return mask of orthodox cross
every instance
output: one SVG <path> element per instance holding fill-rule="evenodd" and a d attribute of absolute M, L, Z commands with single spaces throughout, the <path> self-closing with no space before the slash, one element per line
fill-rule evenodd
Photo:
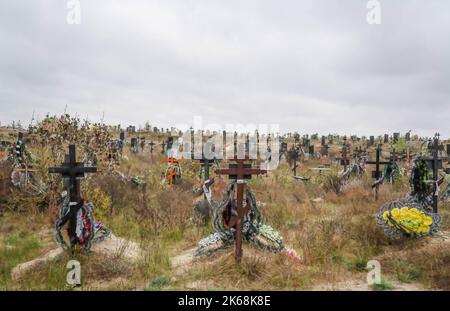
<path fill-rule="evenodd" d="M 432 148 L 431 149 L 432 153 L 432 157 L 421 157 L 421 159 L 425 161 L 430 169 L 433 171 L 433 175 L 432 179 L 433 185 L 433 213 L 438 213 L 438 181 L 439 177 L 438 174 L 438 170 L 443 169 L 443 160 L 449 160 L 450 157 L 438 157 L 439 147 L 439 134 L 436 134 L 433 140 Z"/>
<path fill-rule="evenodd" d="M 252 167 L 251 161 L 247 155 L 244 159 L 239 159 L 236 157 L 230 161 L 228 169 L 216 169 L 215 172 L 218 175 L 228 175 L 230 180 L 235 180 L 237 184 L 237 217 L 231 220 L 229 224 L 230 226 L 236 228 L 236 238 L 235 257 L 238 264 L 241 260 L 242 256 L 242 231 L 243 219 L 250 209 L 250 203 L 248 202 L 244 208 L 243 203 L 243 199 L 246 183 L 247 180 L 251 179 L 252 175 L 266 174 L 267 170 Z"/>
<path fill-rule="evenodd" d="M 378 200 L 378 190 L 380 183 L 380 179 L 382 174 L 380 170 L 380 164 L 389 164 L 392 162 L 390 161 L 381 161 L 381 147 L 380 143 L 377 147 L 376 152 L 376 157 L 375 161 L 368 161 L 365 163 L 370 164 L 375 164 L 375 171 L 372 171 L 372 176 L 375 180 L 373 187 L 375 187 L 375 199 Z"/>

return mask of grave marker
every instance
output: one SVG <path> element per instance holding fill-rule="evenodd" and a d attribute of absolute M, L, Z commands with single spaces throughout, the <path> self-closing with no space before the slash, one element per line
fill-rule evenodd
<path fill-rule="evenodd" d="M 433 140 L 431 149 L 432 155 L 431 157 L 421 157 L 421 159 L 425 161 L 430 169 L 432 170 L 433 174 L 432 178 L 433 186 L 433 214 L 438 212 L 438 181 L 439 177 L 438 174 L 438 170 L 443 169 L 443 160 L 449 160 L 449 157 L 438 157 L 439 147 L 439 134 L 436 134 Z"/>
<path fill-rule="evenodd" d="M 243 199 L 246 183 L 247 180 L 251 179 L 252 175 L 266 174 L 268 170 L 257 168 L 253 168 L 248 156 L 244 159 L 239 159 L 236 157 L 230 161 L 228 169 L 216 169 L 215 172 L 218 175 L 228 175 L 230 180 L 236 180 L 237 186 L 237 215 L 234 219 L 230 219 L 230 227 L 235 227 L 236 231 L 236 239 L 235 258 L 238 263 L 242 260 L 242 224 L 243 220 L 250 208 L 250 204 L 246 204 L 245 209 L 243 205 Z"/>
<path fill-rule="evenodd" d="M 80 192 L 80 178 L 84 178 L 86 173 L 93 173 L 97 172 L 97 167 L 87 167 L 81 162 L 76 162 L 76 152 L 75 145 L 69 145 L 69 154 L 65 158 L 65 162 L 58 167 L 50 167 L 48 170 L 49 173 L 61 174 L 63 178 L 68 179 L 70 205 L 70 209 L 66 216 L 62 217 L 57 225 L 58 227 L 62 227 L 65 223 L 69 221 L 69 227 L 70 243 L 71 249 L 78 242 L 76 233 L 77 227 L 77 218 L 78 210 L 82 207 L 83 201 Z"/>
<path fill-rule="evenodd" d="M 367 161 L 366 164 L 375 164 L 375 171 L 372 171 L 372 178 L 375 179 L 375 183 L 374 183 L 373 187 L 375 187 L 375 199 L 378 200 L 378 193 L 380 182 L 382 175 L 380 168 L 381 163 L 382 164 L 389 164 L 392 162 L 381 161 L 381 146 L 380 143 L 377 147 L 376 152 L 376 157 L 375 161 Z"/>

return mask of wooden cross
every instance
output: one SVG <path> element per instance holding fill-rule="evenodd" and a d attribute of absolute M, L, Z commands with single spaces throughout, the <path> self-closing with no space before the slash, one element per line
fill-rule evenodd
<path fill-rule="evenodd" d="M 379 185 L 380 185 L 379 181 L 381 177 L 380 164 L 389 164 L 392 162 L 390 161 L 381 161 L 381 147 L 380 143 L 377 147 L 376 152 L 376 160 L 374 161 L 367 161 L 366 164 L 375 164 L 375 171 L 372 171 L 372 176 L 375 180 L 375 185 L 374 183 L 375 191 L 375 199 L 378 200 L 378 193 Z"/>
<path fill-rule="evenodd" d="M 438 213 L 438 181 L 439 177 L 438 174 L 438 170 L 443 169 L 443 160 L 449 160 L 450 157 L 438 157 L 439 147 L 439 134 L 436 134 L 433 140 L 432 148 L 431 149 L 432 153 L 432 157 L 421 157 L 422 160 L 426 161 L 428 166 L 433 172 L 432 183 L 433 181 L 433 213 Z"/>
<path fill-rule="evenodd" d="M 49 173 L 56 173 L 61 174 L 63 178 L 68 178 L 70 182 L 69 186 L 70 202 L 74 202 L 78 203 L 81 201 L 80 188 L 79 178 L 85 177 L 85 173 L 93 173 L 97 172 L 97 167 L 87 167 L 81 162 L 76 162 L 76 154 L 75 145 L 69 145 L 69 154 L 66 158 L 64 163 L 63 163 L 58 167 L 50 167 L 48 170 Z"/>
<path fill-rule="evenodd" d="M 230 220 L 229 226 L 235 228 L 236 232 L 236 239 L 235 258 L 238 263 L 242 260 L 242 222 L 245 216 L 250 211 L 250 202 L 247 203 L 245 209 L 243 205 L 243 198 L 245 190 L 246 180 L 251 179 L 252 175 L 266 174 L 267 170 L 256 168 L 252 168 L 251 161 L 247 155 L 244 159 L 239 159 L 236 157 L 230 161 L 228 169 L 216 169 L 215 172 L 218 175 L 228 175 L 230 180 L 235 180 L 237 184 L 237 217 Z"/>

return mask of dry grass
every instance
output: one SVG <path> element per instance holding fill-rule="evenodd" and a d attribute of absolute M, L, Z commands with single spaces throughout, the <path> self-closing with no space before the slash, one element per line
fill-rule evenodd
<path fill-rule="evenodd" d="M 156 148 L 152 160 L 149 154 L 134 156 L 126 152 L 128 159 L 123 161 L 120 171 L 129 176 L 138 175 L 146 182 L 144 186 L 138 186 L 102 172 L 91 176 L 83 182 L 83 187 L 97 187 L 111 199 L 112 204 L 103 219 L 116 235 L 138 242 L 144 251 L 144 257 L 136 263 L 125 262 L 121 257 L 101 258 L 94 255 L 81 257 L 84 276 L 83 289 L 145 289 L 153 290 L 170 289 L 305 290 L 324 282 L 336 281 L 353 276 L 360 276 L 369 260 L 376 258 L 382 260 L 383 271 L 391 278 L 404 282 L 420 282 L 431 288 L 450 289 L 450 254 L 447 248 L 417 248 L 423 241 L 408 241 L 391 243 L 375 223 L 375 216 L 383 202 L 403 196 L 409 186 L 404 179 L 393 185 L 384 185 L 380 188 L 379 200 L 375 201 L 368 177 L 351 183 L 338 193 L 331 188 L 321 187 L 324 176 L 312 171 L 322 161 L 312 160 L 301 164 L 297 174 L 312 177 L 308 182 L 294 180 L 287 164 L 283 163 L 267 177 L 256 177 L 249 182 L 259 202 L 263 202 L 262 212 L 267 222 L 282 234 L 287 246 L 294 248 L 302 258 L 301 264 L 282 254 L 266 254 L 247 244 L 244 249 L 245 257 L 240 265 L 235 264 L 232 249 L 206 259 L 199 259 L 185 274 L 174 276 L 169 259 L 182 251 L 195 246 L 199 239 L 211 233 L 210 224 L 198 225 L 191 222 L 194 198 L 191 192 L 199 166 L 188 161 L 182 161 L 183 181 L 170 192 L 161 182 L 160 175 L 164 166 L 161 155 Z M 0 289 L 38 289 L 67 290 L 65 279 L 67 258 L 61 258 L 39 268 L 17 282 L 10 280 L 10 271 L 17 263 L 29 260 L 56 245 L 52 241 L 52 229 L 57 213 L 57 191 L 44 199 L 31 197 L 15 192 L 0 215 Z M 220 199 L 226 183 L 220 178 L 216 178 L 213 195 Z M 441 207 L 443 218 L 443 229 L 448 230 L 450 225 L 448 205 Z M 47 150 L 34 150 L 44 159 L 40 165 L 47 166 L 51 161 L 45 155 Z M 41 235 L 42 228 L 50 229 Z"/>

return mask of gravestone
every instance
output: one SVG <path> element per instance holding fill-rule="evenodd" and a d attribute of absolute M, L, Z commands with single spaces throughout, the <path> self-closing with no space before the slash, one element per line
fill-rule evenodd
<path fill-rule="evenodd" d="M 374 136 L 370 136 L 369 141 L 369 146 L 373 146 L 375 141 L 375 137 Z"/>
<path fill-rule="evenodd" d="M 321 146 L 325 146 L 326 142 L 326 140 L 325 136 L 322 136 L 321 139 Z"/>
<path fill-rule="evenodd" d="M 389 135 L 388 134 L 384 134 L 384 138 L 383 142 L 386 144 L 389 143 Z"/>

